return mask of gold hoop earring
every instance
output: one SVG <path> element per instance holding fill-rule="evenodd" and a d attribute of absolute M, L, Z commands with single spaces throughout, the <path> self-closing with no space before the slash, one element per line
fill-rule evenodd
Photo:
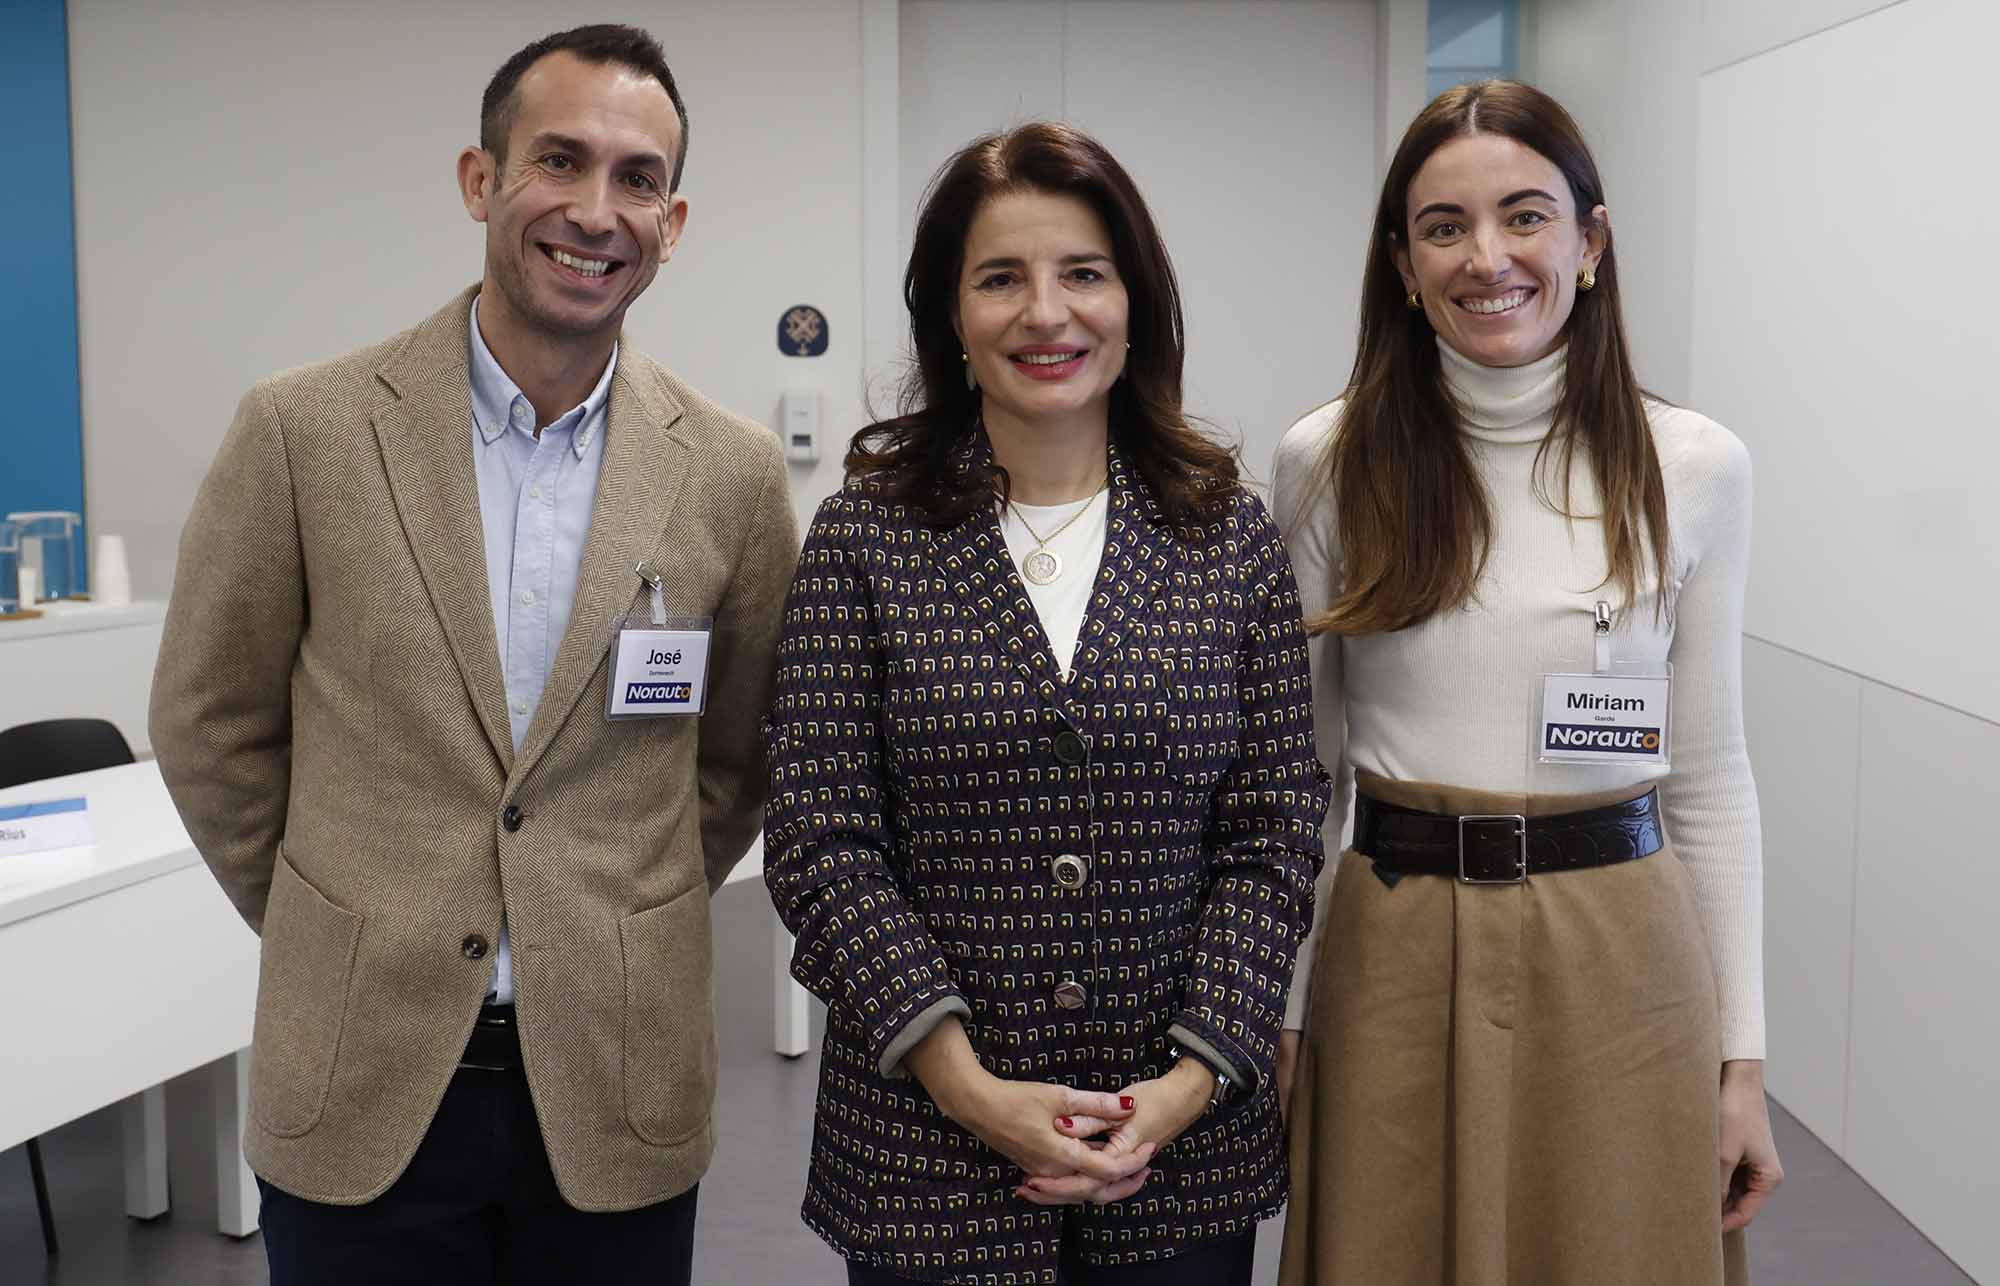
<path fill-rule="evenodd" d="M 1580 270 L 1577 280 L 1578 291 L 1587 292 L 1594 288 L 1596 279 L 1593 269 L 1587 267 Z"/>
<path fill-rule="evenodd" d="M 967 390 L 977 392 L 979 387 L 975 373 L 969 362 L 969 355 L 963 351 L 960 358 L 964 364 L 964 377 Z"/>
<path fill-rule="evenodd" d="M 1419 292 L 1413 290 L 1409 292 L 1406 298 L 1407 307 L 1412 311 L 1421 311 L 1423 307 L 1421 296 Z"/>

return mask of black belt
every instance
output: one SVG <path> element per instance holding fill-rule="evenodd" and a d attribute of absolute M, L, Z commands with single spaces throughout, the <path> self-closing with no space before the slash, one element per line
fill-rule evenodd
<path fill-rule="evenodd" d="M 523 1065 L 513 1004 L 484 1004 L 481 1009 L 459 1064 L 460 1068 L 493 1071 L 519 1070 Z"/>
<path fill-rule="evenodd" d="M 1375 861 L 1379 872 L 1395 875 L 1436 875 L 1452 877 L 1466 883 L 1518 883 L 1530 875 L 1608 865 L 1645 858 L 1664 846 L 1657 790 L 1620 804 L 1550 816 L 1528 817 L 1516 814 L 1444 815 L 1409 809 L 1358 795 L 1353 848 Z"/>

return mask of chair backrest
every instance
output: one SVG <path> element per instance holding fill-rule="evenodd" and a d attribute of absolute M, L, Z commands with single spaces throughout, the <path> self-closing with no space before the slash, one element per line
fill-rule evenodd
<path fill-rule="evenodd" d="M 18 725 L 0 732 L 0 788 L 76 773 L 135 762 L 130 747 L 114 723 L 92 717 L 41 721 Z"/>

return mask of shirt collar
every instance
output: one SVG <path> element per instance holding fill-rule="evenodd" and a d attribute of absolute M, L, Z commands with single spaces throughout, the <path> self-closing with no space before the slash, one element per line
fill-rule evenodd
<path fill-rule="evenodd" d="M 472 302 L 469 332 L 469 371 L 475 430 L 490 445 L 512 427 L 532 436 L 535 425 L 534 407 L 500 365 L 484 341 L 478 323 L 478 298 Z M 585 401 L 545 428 L 544 433 L 581 429 L 571 435 L 570 448 L 579 459 L 583 456 L 596 429 L 582 427 L 590 424 L 608 400 L 609 389 L 620 351 L 615 342 L 602 374 Z"/>

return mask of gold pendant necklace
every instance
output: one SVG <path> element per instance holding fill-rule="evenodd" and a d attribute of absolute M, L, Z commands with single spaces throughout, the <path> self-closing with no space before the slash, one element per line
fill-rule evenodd
<path fill-rule="evenodd" d="M 1047 548 L 1048 544 L 1077 522 L 1093 508 L 1097 495 L 1105 492 L 1105 483 L 1101 483 L 1079 510 L 1046 537 L 1037 533 L 1010 497 L 1008 505 L 1037 547 L 1020 562 L 1020 571 L 1024 578 L 1035 585 L 1044 587 L 1055 583 L 1063 573 L 1063 563 L 1059 554 Z"/>

